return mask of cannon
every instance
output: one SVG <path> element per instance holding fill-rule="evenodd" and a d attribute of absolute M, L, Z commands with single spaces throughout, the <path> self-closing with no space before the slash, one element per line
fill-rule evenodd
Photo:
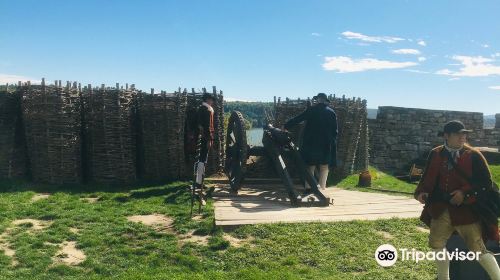
<path fill-rule="evenodd" d="M 290 133 L 275 127 L 268 122 L 263 128 L 262 146 L 249 146 L 247 143 L 245 121 L 241 113 L 237 111 L 232 111 L 228 121 L 228 125 L 226 135 L 226 145 L 225 149 L 226 157 L 224 170 L 228 178 L 231 189 L 237 193 L 244 181 L 247 167 L 247 161 L 250 156 L 265 156 L 270 159 L 276 172 L 281 179 L 284 185 L 291 203 L 294 206 L 327 206 L 332 204 L 332 200 L 323 192 L 322 192 L 316 179 L 306 168 L 306 166 L 300 155 L 299 149 L 292 140 Z M 311 194 L 299 194 L 296 189 L 284 158 L 293 160 L 302 182 L 307 182 L 311 187 Z"/>

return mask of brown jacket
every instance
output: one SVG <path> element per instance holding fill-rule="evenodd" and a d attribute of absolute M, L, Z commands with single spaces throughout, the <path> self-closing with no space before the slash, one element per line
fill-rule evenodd
<path fill-rule="evenodd" d="M 210 109 L 206 106 L 202 104 L 202 105 L 199 106 L 197 114 L 197 120 L 199 127 L 199 133 L 202 138 L 211 144 L 213 144 L 212 143 L 214 139 L 214 113 L 213 109 Z"/>

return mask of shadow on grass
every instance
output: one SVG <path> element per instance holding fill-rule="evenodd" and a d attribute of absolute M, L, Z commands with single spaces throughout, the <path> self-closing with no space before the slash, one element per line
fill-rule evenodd
<path fill-rule="evenodd" d="M 165 186 L 164 184 L 160 186 L 154 186 L 148 185 L 146 189 L 132 189 L 129 195 L 121 195 L 114 198 L 115 201 L 123 203 L 131 201 L 135 199 L 146 199 L 152 197 L 166 196 L 165 199 L 165 203 L 176 203 L 176 199 L 189 191 L 189 184 L 183 183 L 179 183 L 179 185 L 171 185 Z"/>
<path fill-rule="evenodd" d="M 182 184 L 184 185 L 179 185 L 166 188 L 156 188 L 145 190 L 136 190 L 131 192 L 130 197 L 130 198 L 135 199 L 142 199 L 152 197 L 167 195 L 169 195 L 169 196 L 173 193 L 178 194 L 181 192 L 185 191 L 189 186 L 190 185 Z"/>
<path fill-rule="evenodd" d="M 140 181 L 132 183 L 116 184 L 100 184 L 96 183 L 82 184 L 66 184 L 60 185 L 56 184 L 36 183 L 21 179 L 0 179 L 0 193 L 31 191 L 42 193 L 50 193 L 61 192 L 73 194 L 80 194 L 100 192 L 109 193 L 113 193 L 133 191 L 129 198 L 147 198 L 153 196 L 168 194 L 178 191 L 182 189 L 186 189 L 189 183 L 176 180 L 152 181 Z M 164 186 L 168 184 L 168 187 L 162 188 L 154 188 Z M 148 188 L 152 188 L 154 189 L 141 191 L 141 189 L 146 189 Z"/>

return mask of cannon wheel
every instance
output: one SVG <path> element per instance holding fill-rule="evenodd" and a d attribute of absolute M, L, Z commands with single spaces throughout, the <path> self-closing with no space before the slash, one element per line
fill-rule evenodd
<path fill-rule="evenodd" d="M 246 163 L 248 156 L 248 148 L 246 134 L 245 122 L 242 114 L 238 111 L 232 111 L 230 118 L 229 116 L 226 138 L 226 149 L 225 172 L 229 180 L 230 185 L 233 191 L 238 191 L 244 178 L 246 167 Z"/>

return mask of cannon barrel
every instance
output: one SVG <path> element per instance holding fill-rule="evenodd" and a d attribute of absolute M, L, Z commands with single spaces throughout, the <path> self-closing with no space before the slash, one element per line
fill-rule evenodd
<path fill-rule="evenodd" d="M 264 132 L 263 137 L 270 137 L 274 143 L 280 146 L 285 146 L 290 144 L 291 140 L 290 133 L 286 131 L 284 131 L 278 128 L 273 127 L 271 124 L 267 124 L 264 128 Z"/>
<path fill-rule="evenodd" d="M 276 171 L 281 178 L 285 186 L 292 205 L 299 206 L 303 203 L 302 198 L 307 199 L 306 205 L 311 205 L 326 206 L 330 204 L 330 199 L 321 192 L 319 185 L 315 177 L 307 170 L 306 165 L 302 159 L 298 147 L 293 143 L 290 132 L 274 127 L 272 124 L 268 124 L 263 127 L 263 135 L 262 139 L 263 147 L 250 147 L 247 143 L 244 118 L 241 113 L 237 111 L 233 111 L 228 121 L 228 126 L 226 136 L 226 155 L 225 170 L 230 184 L 233 191 L 238 191 L 244 179 L 246 168 L 247 160 L 250 155 L 267 156 L 272 162 Z M 283 157 L 284 153 L 295 162 L 300 177 L 310 185 L 315 199 L 311 197 L 304 198 L 297 193 L 286 163 Z"/>

